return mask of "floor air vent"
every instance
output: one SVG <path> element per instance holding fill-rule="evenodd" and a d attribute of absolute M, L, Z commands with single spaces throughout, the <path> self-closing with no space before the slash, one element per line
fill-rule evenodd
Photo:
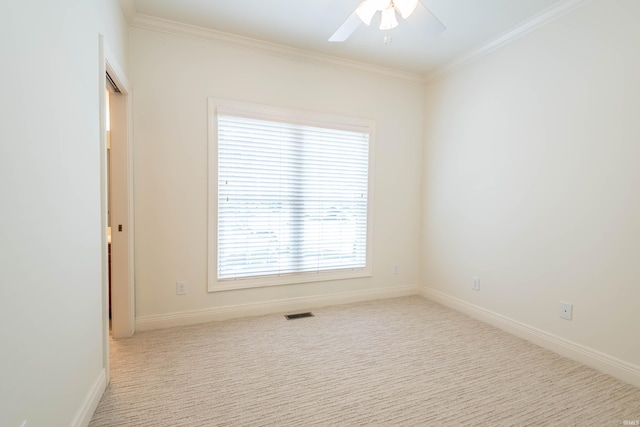
<path fill-rule="evenodd" d="M 285 315 L 285 317 L 287 320 L 291 320 L 296 319 L 310 317 L 314 317 L 314 315 L 310 312 L 303 312 L 305 313 L 301 313 Z"/>

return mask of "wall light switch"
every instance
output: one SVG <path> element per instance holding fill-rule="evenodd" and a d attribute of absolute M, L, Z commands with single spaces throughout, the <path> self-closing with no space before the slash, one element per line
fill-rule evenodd
<path fill-rule="evenodd" d="M 477 277 L 473 277 L 473 282 L 472 289 L 476 291 L 479 291 L 480 289 L 480 279 Z"/>

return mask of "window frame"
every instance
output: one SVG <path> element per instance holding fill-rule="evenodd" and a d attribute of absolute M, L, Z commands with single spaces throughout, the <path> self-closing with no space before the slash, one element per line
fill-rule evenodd
<path fill-rule="evenodd" d="M 373 120 L 284 108 L 211 97 L 208 100 L 208 216 L 208 251 L 207 255 L 208 273 L 208 292 L 214 292 L 241 289 L 358 278 L 371 277 L 373 273 L 372 265 L 373 247 L 374 168 L 376 128 Z M 218 261 L 218 125 L 217 116 L 219 111 L 229 115 L 336 129 L 369 133 L 368 168 L 368 176 L 367 180 L 368 194 L 367 200 L 366 263 L 362 268 L 343 269 L 313 272 L 301 272 L 267 276 L 227 279 L 218 279 L 217 265 Z"/>

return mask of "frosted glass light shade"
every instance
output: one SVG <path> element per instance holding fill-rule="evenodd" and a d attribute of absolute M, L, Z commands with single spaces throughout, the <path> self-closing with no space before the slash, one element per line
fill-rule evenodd
<path fill-rule="evenodd" d="M 377 11 L 382 11 L 388 8 L 391 4 L 391 0 L 364 0 L 358 7 L 356 10 L 356 14 L 366 25 L 370 25 L 371 21 L 373 17 Z"/>
<path fill-rule="evenodd" d="M 395 11 L 394 7 L 390 7 L 382 11 L 381 21 L 379 29 L 384 30 L 389 30 L 394 28 L 398 26 L 398 22 L 396 18 Z"/>
<path fill-rule="evenodd" d="M 418 0 L 394 0 L 393 2 L 395 7 L 404 19 L 408 18 L 415 10 L 418 4 Z"/>
<path fill-rule="evenodd" d="M 389 7 L 391 2 L 391 0 L 368 0 L 378 11 L 382 11 Z"/>
<path fill-rule="evenodd" d="M 365 0 L 357 7 L 356 12 L 357 16 L 367 25 L 370 25 L 371 21 L 377 10 L 374 3 L 369 0 Z"/>

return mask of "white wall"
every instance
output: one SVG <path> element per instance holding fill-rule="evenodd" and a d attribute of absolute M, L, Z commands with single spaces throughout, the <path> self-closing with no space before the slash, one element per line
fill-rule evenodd
<path fill-rule="evenodd" d="M 0 426 L 17 427 L 26 419 L 29 426 L 68 426 L 80 420 L 86 399 L 103 372 L 100 221 L 99 92 L 99 74 L 98 33 L 102 32 L 122 65 L 126 66 L 127 30 L 118 0 L 87 1 L 63 0 L 54 2 L 41 0 L 26 2 L 3 2 L 0 18 L 0 52 L 3 86 L 0 107 L 1 140 L 0 147 L 0 338 Z"/>
<path fill-rule="evenodd" d="M 136 28 L 131 30 L 131 72 L 134 88 L 135 157 L 136 299 L 136 318 L 243 304 L 257 304 L 282 299 L 418 285 L 419 272 L 420 182 L 424 96 L 423 83 L 294 60 L 214 43 Z M 375 120 L 377 125 L 374 224 L 373 277 L 369 278 L 210 293 L 207 287 L 207 98 L 212 96 L 275 106 L 351 116 Z M 176 297 L 175 282 L 179 280 L 187 280 L 189 295 Z M 391 274 L 394 261 L 400 264 L 400 275 Z"/>
<path fill-rule="evenodd" d="M 428 84 L 426 95 L 426 127 L 424 161 L 423 247 L 421 281 L 423 286 L 580 345 L 640 368 L 640 348 L 638 314 L 640 295 L 640 97 L 640 2 L 633 0 L 596 0 L 495 52 Z M 571 322 L 559 318 L 559 301 L 574 303 L 574 317 Z M 472 279 L 476 274 L 481 280 L 481 292 L 471 291 Z"/>

